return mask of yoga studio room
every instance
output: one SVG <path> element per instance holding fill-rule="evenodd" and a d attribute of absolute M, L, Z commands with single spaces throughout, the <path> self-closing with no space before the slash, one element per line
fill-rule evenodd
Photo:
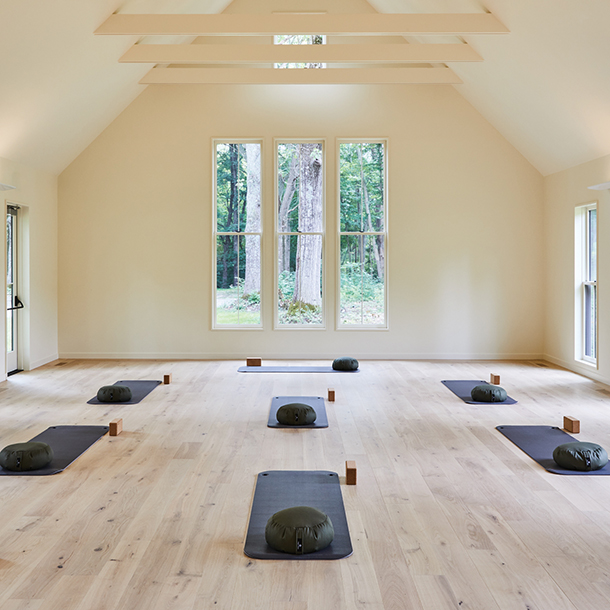
<path fill-rule="evenodd" d="M 5 210 L 6 316 L 0 330 L 0 522 L 0 610 L 609 610 L 610 601 L 610 324 L 610 199 L 610 2 L 600 0 L 0 0 L 0 199 Z"/>

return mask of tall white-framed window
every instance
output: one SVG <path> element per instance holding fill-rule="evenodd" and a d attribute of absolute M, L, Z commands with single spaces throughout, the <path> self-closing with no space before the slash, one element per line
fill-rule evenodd
<path fill-rule="evenodd" d="M 339 206 L 339 291 L 337 320 L 339 329 L 387 329 L 387 139 L 373 140 L 338 140 Z"/>
<path fill-rule="evenodd" d="M 275 328 L 291 328 L 324 329 L 324 283 L 323 279 L 325 191 L 324 140 L 276 140 L 276 198 L 276 291 Z"/>
<path fill-rule="evenodd" d="M 214 176 L 213 214 L 214 240 L 213 270 L 216 279 L 213 300 L 213 328 L 231 329 L 262 328 L 261 311 L 261 251 L 262 229 L 261 206 L 261 162 L 262 142 L 258 140 L 213 140 Z"/>
<path fill-rule="evenodd" d="M 597 366 L 597 359 L 598 347 L 597 342 L 598 334 L 597 303 L 598 299 L 597 280 L 597 202 L 576 207 L 575 222 L 575 286 L 576 290 L 575 307 L 576 318 L 575 323 L 575 359 Z"/>

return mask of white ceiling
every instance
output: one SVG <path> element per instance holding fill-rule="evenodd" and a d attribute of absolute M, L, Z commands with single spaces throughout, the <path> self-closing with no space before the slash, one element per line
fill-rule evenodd
<path fill-rule="evenodd" d="M 471 36 L 464 39 L 483 56 L 484 62 L 452 64 L 452 68 L 465 83 L 455 86 L 544 176 L 610 154 L 610 1 L 602 0 L 486 0 L 485 5 L 475 0 L 368 0 L 379 12 L 478 12 L 488 9 L 510 29 L 510 35 Z M 144 89 L 137 81 L 151 68 L 147 65 L 119 64 L 117 60 L 137 39 L 133 37 L 93 36 L 93 32 L 112 12 L 147 13 L 210 13 L 224 11 L 230 0 L 28 0 L 24 2 L 0 0 L 0 156 L 58 174 Z M 230 9 L 249 4 L 260 7 L 260 0 L 238 0 Z M 315 0 L 316 7 L 337 4 L 337 0 Z M 300 5 L 299 0 L 281 0 L 291 10 Z M 310 11 L 314 0 L 301 0 Z"/>

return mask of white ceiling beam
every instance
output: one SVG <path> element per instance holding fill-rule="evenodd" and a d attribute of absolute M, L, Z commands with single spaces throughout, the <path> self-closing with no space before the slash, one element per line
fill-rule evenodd
<path fill-rule="evenodd" d="M 172 45 L 138 44 L 130 48 L 118 61 L 125 63 L 182 64 L 224 63 L 318 63 L 347 62 L 366 63 L 370 62 L 393 63 L 442 63 L 456 61 L 482 61 L 482 57 L 468 44 L 354 44 L 314 45 L 216 45 L 204 44 Z"/>
<path fill-rule="evenodd" d="M 499 34 L 509 33 L 496 17 L 488 13 L 428 14 L 372 14 L 193 14 L 184 15 L 174 14 L 165 15 L 155 14 L 113 14 L 96 30 L 94 34 L 113 35 L 263 35 L 286 34 L 365 35 L 444 35 Z"/>
<path fill-rule="evenodd" d="M 223 68 L 153 68 L 140 80 L 140 84 L 459 84 L 463 82 L 450 68 L 369 68 L 323 69 Z"/>

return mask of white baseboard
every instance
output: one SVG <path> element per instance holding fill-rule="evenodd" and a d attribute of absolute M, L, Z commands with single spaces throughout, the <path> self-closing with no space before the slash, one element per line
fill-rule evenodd
<path fill-rule="evenodd" d="M 544 354 L 543 359 L 556 365 L 588 378 L 610 385 L 610 378 L 607 377 L 599 373 L 598 369 L 593 366 L 585 364 L 580 364 L 576 361 L 566 361 L 547 354 Z"/>
<path fill-rule="evenodd" d="M 165 360 L 243 360 L 248 356 L 256 356 L 268 359 L 279 360 L 325 360 L 332 359 L 346 354 L 340 353 L 284 353 L 275 352 L 267 353 L 261 352 L 247 353 L 243 352 L 212 353 L 208 352 L 186 353 L 168 352 L 164 353 L 134 352 L 125 353 L 121 352 L 60 352 L 59 357 L 63 359 L 93 359 L 134 360 L 138 359 Z M 348 354 L 363 360 L 424 360 L 455 361 L 496 360 L 538 360 L 546 358 L 539 353 L 506 353 L 502 354 L 482 353 L 467 354 L 463 353 L 438 354 L 430 353 L 370 353 L 357 351 L 357 353 Z"/>
<path fill-rule="evenodd" d="M 59 354 L 55 354 L 50 356 L 31 362 L 28 370 L 32 370 L 56 360 L 59 358 Z"/>

